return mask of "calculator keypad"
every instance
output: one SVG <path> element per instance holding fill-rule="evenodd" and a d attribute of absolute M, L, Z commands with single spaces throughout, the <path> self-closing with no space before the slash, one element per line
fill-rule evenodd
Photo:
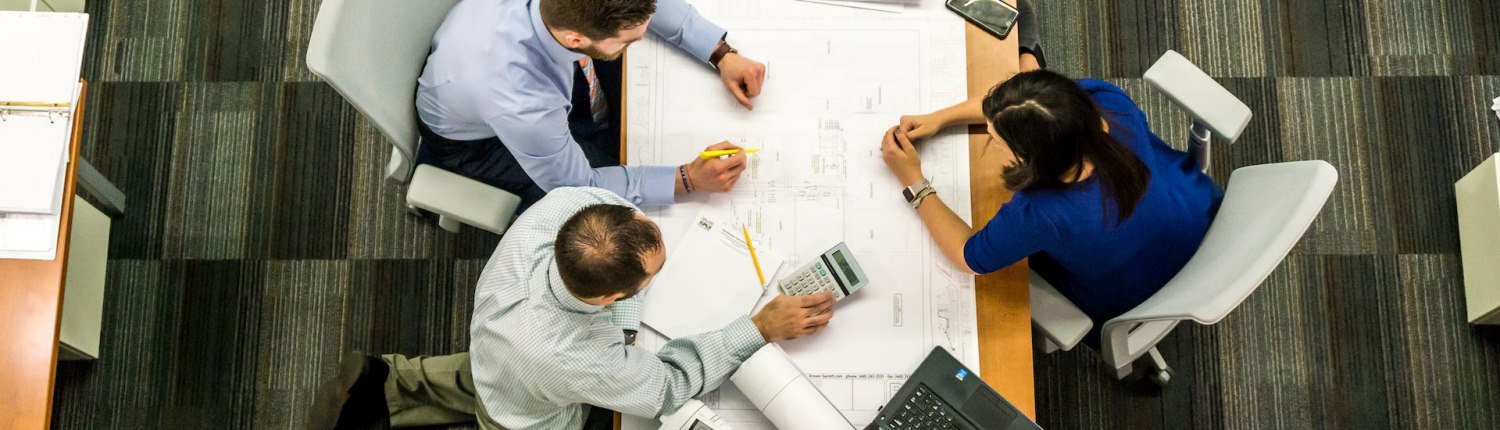
<path fill-rule="evenodd" d="M 828 267 L 821 261 L 815 261 L 794 272 L 777 282 L 783 294 L 797 296 L 816 294 L 825 291 L 832 291 L 836 300 L 841 300 L 844 296 Z"/>

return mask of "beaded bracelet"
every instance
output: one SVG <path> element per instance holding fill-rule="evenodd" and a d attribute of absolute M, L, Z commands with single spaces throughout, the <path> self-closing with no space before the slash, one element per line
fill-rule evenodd
<path fill-rule="evenodd" d="M 690 193 L 694 191 L 693 190 L 691 185 L 685 172 L 685 166 L 679 166 L 679 174 L 685 191 Z"/>

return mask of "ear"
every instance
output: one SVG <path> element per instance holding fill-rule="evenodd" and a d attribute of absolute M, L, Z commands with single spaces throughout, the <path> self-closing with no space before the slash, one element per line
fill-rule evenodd
<path fill-rule="evenodd" d="M 582 49 L 582 48 L 591 44 L 592 40 L 578 32 L 573 30 L 560 30 L 560 41 L 564 47 L 574 50 Z"/>
<path fill-rule="evenodd" d="M 603 306 L 607 306 L 614 303 L 616 301 L 621 299 L 626 296 L 624 292 L 618 292 L 613 294 L 601 297 L 601 301 Z"/>

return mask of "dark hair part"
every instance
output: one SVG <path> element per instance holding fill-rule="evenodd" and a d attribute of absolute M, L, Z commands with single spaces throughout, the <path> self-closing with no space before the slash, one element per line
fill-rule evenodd
<path fill-rule="evenodd" d="M 1008 188 L 1013 191 L 1032 190 L 1062 190 L 1071 184 L 1062 177 L 1076 167 L 1072 181 L 1080 181 L 1085 158 L 1093 164 L 1093 174 L 1101 182 L 1101 195 L 1107 216 L 1112 205 L 1115 210 L 1117 225 L 1129 217 L 1145 194 L 1151 175 L 1146 165 L 1103 128 L 1101 110 L 1089 94 L 1073 80 L 1052 71 L 1038 70 L 1019 74 L 991 89 L 982 104 L 983 115 L 1020 161 L 1001 172 Z"/>
<path fill-rule="evenodd" d="M 547 26 L 576 31 L 591 39 L 600 40 L 614 37 L 622 30 L 645 22 L 656 10 L 656 0 L 535 0 L 542 2 L 539 6 L 541 15 Z"/>
<path fill-rule="evenodd" d="M 554 245 L 555 259 L 559 273 L 567 290 L 580 297 L 591 298 L 621 293 L 631 296 L 648 276 L 643 256 L 649 252 L 659 250 L 663 245 L 659 230 L 651 221 L 637 217 L 636 209 L 626 206 L 603 204 L 593 204 L 578 212 L 564 223 L 558 234 Z"/>

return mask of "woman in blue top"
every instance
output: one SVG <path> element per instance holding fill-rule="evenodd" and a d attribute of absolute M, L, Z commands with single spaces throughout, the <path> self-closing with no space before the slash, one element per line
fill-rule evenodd
<path fill-rule="evenodd" d="M 1141 304 L 1173 277 L 1196 251 L 1222 198 L 1222 192 L 1187 153 L 1172 149 L 1150 130 L 1145 115 L 1123 90 L 1110 83 L 1093 79 L 1072 80 L 1051 71 L 1039 70 L 1018 74 L 981 97 L 926 115 L 901 117 L 901 124 L 888 130 L 882 145 L 884 160 L 902 184 L 911 185 L 909 195 L 936 244 L 953 263 L 978 274 L 993 272 L 1030 256 L 1030 267 L 1088 315 L 1096 324 L 1084 342 L 1097 348 L 1102 323 Z M 1001 172 L 973 171 L 972 175 L 1000 175 L 1015 196 L 977 233 L 934 194 L 921 197 L 925 179 L 913 142 L 948 126 L 987 123 L 990 139 L 983 156 L 1001 158 Z"/>

